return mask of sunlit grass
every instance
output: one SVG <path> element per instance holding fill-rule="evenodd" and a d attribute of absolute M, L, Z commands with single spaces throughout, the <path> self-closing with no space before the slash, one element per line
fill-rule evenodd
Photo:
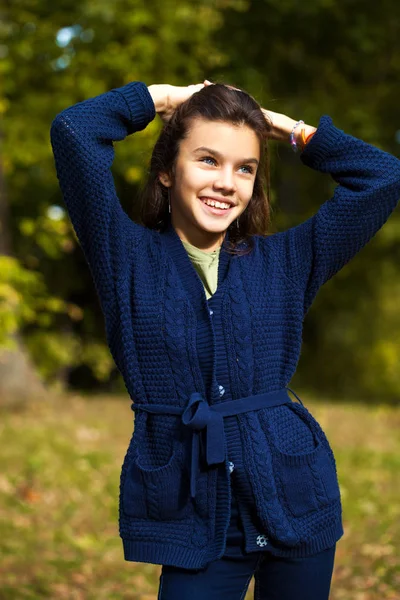
<path fill-rule="evenodd" d="M 67 396 L 44 406 L 35 405 L 20 413 L 2 413 L 0 420 L 0 600 L 51 598 L 74 600 L 93 599 L 156 600 L 161 566 L 124 561 L 117 525 L 119 478 L 120 468 L 134 426 L 129 397 L 102 397 L 94 399 Z M 373 407 L 344 404 L 336 405 L 333 399 L 315 402 L 302 395 L 302 400 L 321 424 L 335 452 L 343 501 L 345 536 L 338 542 L 331 594 L 331 600 L 397 600 L 400 596 L 400 484 L 399 480 L 400 454 L 400 408 Z M 252 598 L 254 582 L 252 580 L 245 600 Z"/>

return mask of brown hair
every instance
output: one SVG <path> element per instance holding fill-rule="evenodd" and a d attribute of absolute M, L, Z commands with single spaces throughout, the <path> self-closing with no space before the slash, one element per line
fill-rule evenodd
<path fill-rule="evenodd" d="M 211 121 L 227 122 L 236 125 L 245 125 L 254 131 L 260 141 L 260 162 L 256 173 L 252 197 L 245 211 L 240 215 L 238 228 L 236 218 L 229 226 L 229 243 L 223 246 L 234 254 L 250 253 L 253 246 L 252 235 L 268 235 L 271 217 L 270 193 L 269 154 L 267 142 L 271 126 L 267 121 L 257 101 L 250 94 L 221 83 L 216 83 L 201 89 L 179 105 L 168 122 L 163 127 L 153 149 L 151 157 L 149 175 L 140 192 L 141 204 L 141 219 L 144 226 L 152 229 L 163 230 L 169 222 L 168 190 L 158 179 L 160 171 L 174 174 L 179 148 L 179 142 L 187 136 L 193 119 L 202 118 Z M 245 252 L 237 252 L 238 246 L 244 244 L 251 248 Z"/>

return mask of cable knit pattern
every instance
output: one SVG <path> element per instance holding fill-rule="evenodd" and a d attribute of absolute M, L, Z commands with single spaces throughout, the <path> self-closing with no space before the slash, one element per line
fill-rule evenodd
<path fill-rule="evenodd" d="M 305 406 L 285 395 L 301 352 L 303 318 L 321 286 L 338 271 L 379 231 L 396 207 L 400 196 L 400 162 L 397 158 L 336 128 L 328 115 L 322 115 L 315 134 L 299 157 L 306 166 L 331 176 L 337 184 L 334 193 L 310 219 L 286 231 L 266 236 L 254 235 L 254 249 L 249 255 L 230 257 L 223 243 L 218 262 L 218 284 L 215 293 L 207 300 L 202 282 L 170 220 L 160 232 L 133 222 L 123 210 L 117 196 L 111 172 L 115 142 L 144 129 L 157 113 L 145 83 L 135 81 L 67 108 L 52 120 L 50 135 L 57 175 L 68 213 L 90 269 L 104 315 L 107 339 L 114 360 L 122 375 L 135 412 L 134 429 L 121 470 L 119 498 L 119 528 L 126 560 L 199 569 L 224 555 L 231 510 L 232 484 L 235 480 L 238 507 L 243 522 L 246 552 L 261 551 L 284 557 L 304 557 L 332 546 L 343 534 L 340 488 L 334 455 L 323 430 Z M 199 458 L 193 455 L 193 434 L 180 417 L 193 393 L 212 422 L 209 429 L 201 418 Z M 223 414 L 224 402 L 233 413 L 215 420 L 215 413 Z M 254 408 L 260 397 L 271 405 Z M 208 462 L 207 450 L 218 459 L 215 464 Z M 249 409 L 237 415 L 235 406 L 245 406 Z M 191 495 L 191 476 L 196 483 L 195 494 Z"/>
<path fill-rule="evenodd" d="M 248 302 L 246 302 L 242 282 L 238 279 L 237 284 L 229 289 L 229 296 L 224 304 L 222 315 L 223 319 L 222 323 L 226 336 L 230 343 L 230 351 L 227 356 L 236 357 L 236 361 L 231 360 L 231 371 L 238 377 L 235 382 L 235 386 L 239 391 L 239 397 L 245 397 L 251 394 L 252 390 L 252 383 L 248 375 L 254 369 L 253 364 L 253 360 L 251 330 L 246 325 L 251 319 Z"/>
<path fill-rule="evenodd" d="M 271 466 L 271 455 L 268 451 L 268 443 L 265 437 L 261 433 L 259 421 L 256 414 L 249 414 L 244 417 L 247 421 L 244 433 L 247 437 L 249 445 L 253 452 L 245 454 L 245 461 L 252 476 L 251 480 L 255 494 L 258 514 L 266 529 L 270 531 L 273 537 L 288 546 L 294 546 L 299 540 L 298 536 L 294 532 L 291 524 L 284 513 L 276 495 L 275 483 Z"/>
<path fill-rule="evenodd" d="M 186 349 L 187 330 L 189 326 L 187 322 L 187 312 L 185 309 L 185 297 L 179 294 L 174 285 L 174 280 L 171 274 L 170 265 L 165 267 L 167 270 L 167 283 L 165 291 L 164 302 L 159 305 L 164 308 L 164 321 L 166 348 L 176 384 L 176 391 L 179 399 L 178 404 L 184 406 L 187 399 L 187 389 L 190 382 L 194 390 L 195 388 L 192 380 L 191 365 L 190 358 Z"/>

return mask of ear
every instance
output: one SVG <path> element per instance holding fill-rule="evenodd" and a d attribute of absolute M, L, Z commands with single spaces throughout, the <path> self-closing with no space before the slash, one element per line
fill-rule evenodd
<path fill-rule="evenodd" d="M 171 187 L 172 183 L 170 176 L 166 173 L 164 172 L 160 172 L 158 177 L 161 184 L 165 186 L 166 187 Z"/>

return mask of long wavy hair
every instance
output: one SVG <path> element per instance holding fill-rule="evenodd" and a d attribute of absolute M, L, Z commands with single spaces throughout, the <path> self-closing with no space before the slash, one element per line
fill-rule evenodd
<path fill-rule="evenodd" d="M 248 254 L 254 246 L 252 235 L 268 235 L 271 221 L 270 190 L 270 167 L 268 143 L 268 135 L 271 130 L 271 125 L 266 119 L 258 102 L 248 93 L 222 83 L 216 83 L 205 87 L 193 94 L 176 109 L 169 121 L 165 123 L 156 142 L 151 155 L 149 174 L 139 193 L 141 204 L 141 220 L 144 226 L 160 231 L 164 230 L 170 220 L 168 196 L 168 188 L 159 181 L 159 172 L 175 173 L 180 141 L 187 136 L 192 123 L 196 118 L 227 123 L 237 126 L 247 126 L 256 133 L 260 146 L 260 159 L 255 178 L 252 197 L 244 212 L 228 226 L 230 244 L 222 244 L 227 252 L 235 254 Z"/>

